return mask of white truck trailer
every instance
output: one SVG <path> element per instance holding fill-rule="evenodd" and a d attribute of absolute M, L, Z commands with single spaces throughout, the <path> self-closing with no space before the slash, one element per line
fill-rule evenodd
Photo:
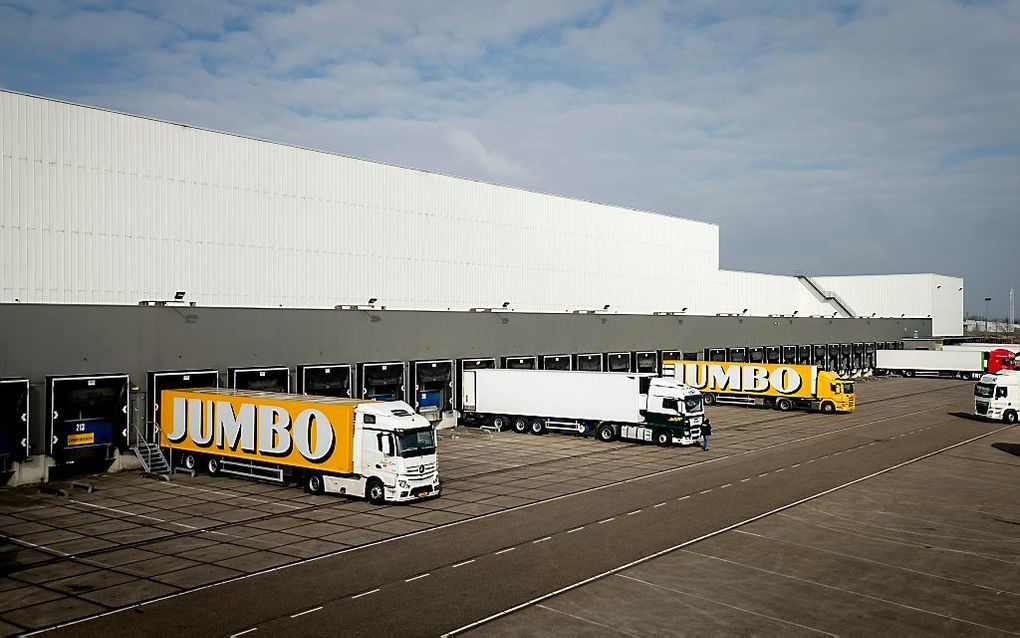
<path fill-rule="evenodd" d="M 543 370 L 485 369 L 464 371 L 462 381 L 462 421 L 469 424 L 489 425 L 499 430 L 509 426 L 517 433 L 543 434 L 547 431 L 570 432 L 586 436 L 593 434 L 601 441 L 625 440 L 653 442 L 661 446 L 695 444 L 701 441 L 701 425 L 706 420 L 701 393 L 672 379 L 646 374 Z"/>
<path fill-rule="evenodd" d="M 995 373 L 1003 369 L 1014 369 L 1014 354 L 1006 350 L 997 349 L 989 352 L 964 350 L 877 350 L 875 373 L 900 374 L 907 377 L 922 376 L 935 376 L 977 379 L 985 373 Z"/>
<path fill-rule="evenodd" d="M 1016 424 L 1020 415 L 1020 371 L 1003 371 L 996 374 L 985 374 L 976 385 L 974 394 L 975 404 L 975 414 L 986 419 L 1000 420 L 1008 424 Z"/>

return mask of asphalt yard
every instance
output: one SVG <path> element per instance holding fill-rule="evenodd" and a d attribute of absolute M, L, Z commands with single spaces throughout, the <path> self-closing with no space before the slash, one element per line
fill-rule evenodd
<path fill-rule="evenodd" d="M 908 436 L 925 436 L 925 412 L 945 416 L 947 409 L 961 409 L 972 384 L 955 381 L 884 379 L 858 382 L 858 411 L 852 415 L 787 414 L 736 407 L 711 407 L 714 434 L 710 450 L 615 443 L 551 434 L 540 437 L 459 428 L 441 434 L 440 466 L 445 490 L 440 498 L 411 505 L 379 507 L 342 497 L 306 495 L 298 488 L 231 478 L 177 475 L 168 483 L 126 474 L 90 477 L 97 489 L 91 494 L 59 483 L 68 495 L 43 494 L 37 487 L 0 490 L 0 634 L 12 634 L 59 625 L 226 581 L 331 555 L 337 560 L 357 548 L 537 503 L 662 474 L 671 481 L 677 468 L 749 458 L 764 450 L 810 445 L 834 434 L 907 416 L 920 422 Z M 767 555 L 781 556 L 809 551 L 791 543 L 837 551 L 838 541 L 775 527 L 802 525 L 820 535 L 836 531 L 792 518 L 811 519 L 827 501 L 820 499 L 656 560 L 688 560 L 691 575 L 747 569 L 760 579 L 777 565 L 753 563 L 736 549 L 770 545 Z M 642 633 L 667 631 L 654 625 L 628 626 L 605 623 L 553 598 L 478 630 L 534 633 L 537 621 L 548 631 Z M 746 619 L 732 625 L 670 625 L 675 632 L 689 626 L 692 633 L 739 631 L 770 615 L 766 599 L 757 608 L 699 592 L 684 604 L 662 603 L 674 615 L 684 606 L 722 610 L 746 608 Z M 946 524 L 984 530 L 974 517 L 949 505 L 936 507 L 947 488 L 943 485 L 936 500 L 908 492 L 912 517 L 955 515 Z M 1017 501 L 1015 457 L 997 450 L 984 464 L 1015 479 L 1000 492 L 977 490 L 987 509 L 1002 508 L 1002 496 Z M 830 508 L 857 525 L 869 520 L 865 500 L 857 510 Z M 832 495 L 836 500 L 894 477 L 890 473 Z M 654 586 L 627 580 L 626 586 L 656 587 L 659 583 L 639 568 L 651 568 L 654 561 L 632 569 Z M 1016 582 L 1001 582 L 1005 602 L 1016 604 Z M 895 516 L 896 487 L 877 516 Z M 1016 536 L 1014 522 L 981 533 Z M 626 580 L 623 573 L 589 586 L 606 587 Z M 1004 520 L 1020 521 L 1016 511 L 999 513 Z M 581 588 L 563 595 L 586 600 Z M 755 579 L 740 574 L 733 579 L 747 585 Z M 979 481 L 980 471 L 956 470 Z M 918 472 L 933 460 L 901 470 Z M 851 523 L 825 519 L 829 528 Z M 1004 559 L 1016 564 L 1017 552 Z"/>

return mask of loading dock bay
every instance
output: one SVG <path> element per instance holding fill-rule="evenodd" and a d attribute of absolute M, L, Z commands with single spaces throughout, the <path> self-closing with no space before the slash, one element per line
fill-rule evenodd
<path fill-rule="evenodd" d="M 146 480 L 130 474 L 94 476 L 96 491 L 90 494 L 59 483 L 69 496 L 43 494 L 36 487 L 0 491 L 0 558 L 5 570 L 0 582 L 0 633 L 6 634 L 55 625 L 224 580 L 360 546 L 405 535 L 678 468 L 690 468 L 678 476 L 688 481 L 702 473 L 697 465 L 737 457 L 753 459 L 760 450 L 802 446 L 802 441 L 828 440 L 840 430 L 880 420 L 890 422 L 930 408 L 969 433 L 994 431 L 996 426 L 945 414 L 966 409 L 972 384 L 946 380 L 877 379 L 859 382 L 859 411 L 839 417 L 718 406 L 711 409 L 715 434 L 711 450 L 660 448 L 648 445 L 600 444 L 592 440 L 554 435 L 540 437 L 462 429 L 442 434 L 443 497 L 409 506 L 378 507 L 345 498 L 306 495 L 297 488 L 226 478 L 175 476 L 171 483 Z M 1018 503 L 1016 482 L 998 481 L 976 497 L 1000 503 Z M 882 444 L 905 445 L 931 435 L 927 425 L 918 422 Z M 67 629 L 81 635 L 117 618 L 117 614 Z M 1005 591 L 1018 592 L 1015 570 L 996 584 Z M 986 622 L 1000 622 L 1002 610 L 988 609 Z M 1017 560 L 1016 547 L 994 549 Z M 1017 457 L 1007 454 L 997 462 L 1017 465 Z M 726 492 L 721 492 L 709 502 L 725 505 Z M 525 622 L 527 618 L 507 616 L 501 623 Z M 495 634 L 501 624 L 478 628 Z M 995 529 L 980 531 L 994 541 Z M 202 596 L 206 601 L 218 590 L 214 587 Z M 874 442 L 862 435 L 861 449 Z M 1015 429 L 1010 432 L 1017 448 L 1020 442 Z M 973 470 L 949 470 L 964 477 Z M 975 456 L 989 453 L 987 442 Z M 963 524 L 947 518 L 946 525 Z M 159 602 L 144 609 L 157 610 Z"/>

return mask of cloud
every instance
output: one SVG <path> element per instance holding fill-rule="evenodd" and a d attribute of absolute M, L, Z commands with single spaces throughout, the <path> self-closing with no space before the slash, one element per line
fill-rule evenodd
<path fill-rule="evenodd" d="M 774 272 L 827 273 L 935 271 L 968 277 L 968 307 L 983 310 L 984 295 L 1001 298 L 1020 272 L 1016 204 L 1020 197 L 1020 69 L 1020 2 L 958 2 L 951 0 L 773 1 L 519 2 L 421 3 L 395 1 L 261 2 L 0 2 L 0 84 L 6 87 L 429 170 L 720 223 L 723 267 Z"/>

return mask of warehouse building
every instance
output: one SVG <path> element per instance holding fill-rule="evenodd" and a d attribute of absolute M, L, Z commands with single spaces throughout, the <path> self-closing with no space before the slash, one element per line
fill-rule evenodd
<path fill-rule="evenodd" d="M 298 364 L 350 364 L 350 392 L 367 391 L 358 366 L 367 362 L 398 362 L 405 369 L 404 392 L 414 395 L 414 362 L 524 357 L 541 366 L 543 355 L 602 357 L 625 353 L 633 370 L 638 352 L 704 353 L 711 349 L 822 345 L 880 344 L 909 337 L 962 334 L 963 280 L 934 273 L 852 277 L 784 276 L 719 269 L 719 227 L 709 223 L 463 179 L 0 90 L 0 376 L 26 378 L 34 392 L 52 400 L 53 376 L 123 374 L 137 394 L 148 392 L 147 373 L 168 369 L 213 370 L 229 385 L 227 369 L 288 369 L 288 378 L 300 385 Z M 29 436 L 33 454 L 50 448 L 54 423 L 38 409 Z"/>

